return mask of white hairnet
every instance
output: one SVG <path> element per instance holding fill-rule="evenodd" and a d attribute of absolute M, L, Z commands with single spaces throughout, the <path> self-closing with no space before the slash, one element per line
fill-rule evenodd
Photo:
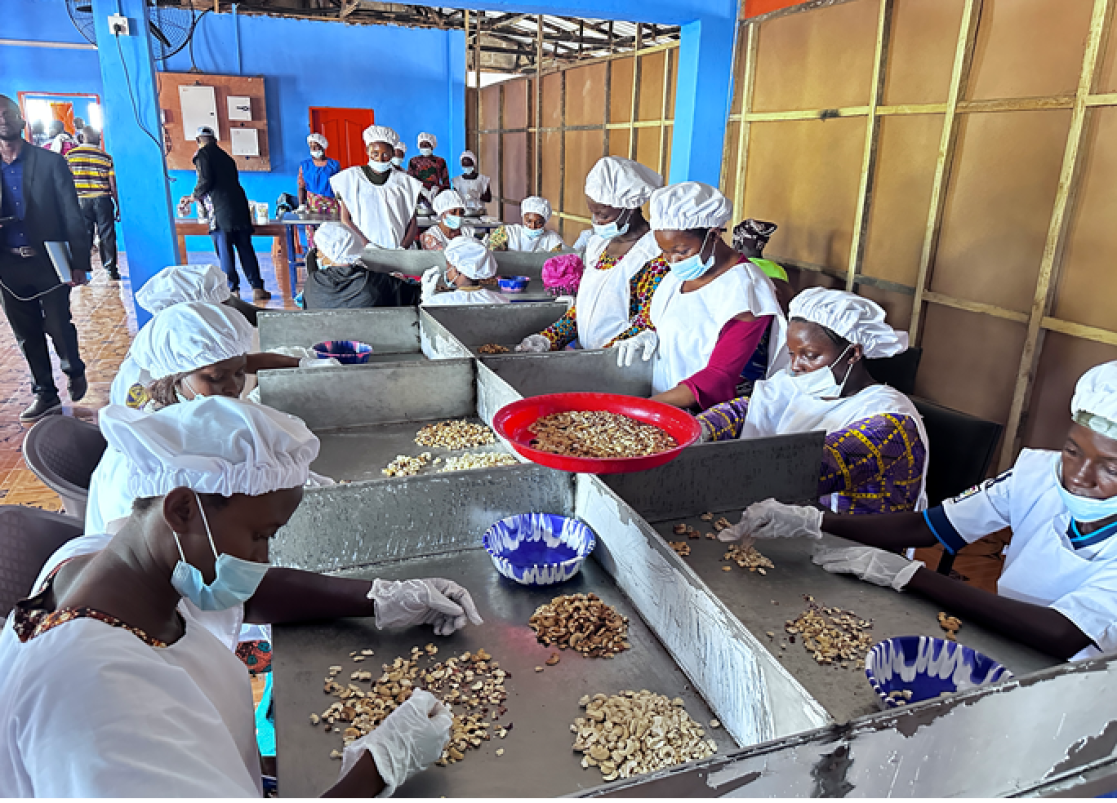
<path fill-rule="evenodd" d="M 473 160 L 474 167 L 478 165 L 478 161 L 475 154 L 470 150 L 464 150 L 459 158 L 459 162 L 467 157 Z"/>
<path fill-rule="evenodd" d="M 906 332 L 898 332 L 885 322 L 886 313 L 879 305 L 868 299 L 849 292 L 818 287 L 812 287 L 800 293 L 790 302 L 788 319 L 801 318 L 826 327 L 853 344 L 862 346 L 865 357 L 872 359 L 893 356 L 906 350 L 908 346 L 908 336 Z"/>
<path fill-rule="evenodd" d="M 1095 366 L 1086 372 L 1077 383 L 1071 404 L 1072 416 L 1075 422 L 1107 437 L 1117 439 L 1117 360 Z"/>
<path fill-rule="evenodd" d="M 406 144 L 402 140 L 395 145 L 395 149 L 402 151 L 405 155 L 408 149 Z"/>
<path fill-rule="evenodd" d="M 337 222 L 328 222 L 321 225 L 315 233 L 315 246 L 333 265 L 350 265 L 358 261 L 363 248 L 355 232 L 347 225 Z"/>
<path fill-rule="evenodd" d="M 444 250 L 444 255 L 448 264 L 471 279 L 480 280 L 492 278 L 497 272 L 497 264 L 495 258 L 489 249 L 477 240 L 464 236 L 459 236 L 451 240 Z"/>
<path fill-rule="evenodd" d="M 437 148 L 437 138 L 432 133 L 422 132 L 418 135 L 417 143 L 420 148 L 423 142 L 429 142 L 432 148 Z"/>
<path fill-rule="evenodd" d="M 609 156 L 599 160 L 587 175 L 585 183 L 585 194 L 595 202 L 620 209 L 635 209 L 645 204 L 655 190 L 663 186 L 663 179 L 658 173 L 635 161 L 620 157 Z"/>
<path fill-rule="evenodd" d="M 179 265 L 166 267 L 148 280 L 135 294 L 135 302 L 153 314 L 179 303 L 194 301 L 221 303 L 230 297 L 227 277 L 217 265 Z"/>
<path fill-rule="evenodd" d="M 322 134 L 316 133 L 311 133 L 307 138 L 307 143 L 316 143 L 320 145 L 323 150 L 327 149 L 329 145 L 327 139 Z"/>
<path fill-rule="evenodd" d="M 435 197 L 432 203 L 432 208 L 437 215 L 441 215 L 449 210 L 459 208 L 464 209 L 466 205 L 464 200 L 458 192 L 454 190 L 444 190 Z"/>
<path fill-rule="evenodd" d="M 206 397 L 172 405 L 151 414 L 118 405 L 112 405 L 100 411 L 99 425 L 110 447 L 122 452 L 126 461 L 122 489 L 131 498 L 161 497 L 181 486 L 198 492 L 229 497 L 235 494 L 257 496 L 283 489 L 300 487 L 307 481 L 310 464 L 319 453 L 319 440 L 300 419 L 266 406 L 224 397 Z"/>
<path fill-rule="evenodd" d="M 389 127 L 374 125 L 365 129 L 362 135 L 366 148 L 376 142 L 383 142 L 395 148 L 399 143 L 399 138 L 395 131 Z"/>
<path fill-rule="evenodd" d="M 720 228 L 728 222 L 732 214 L 732 204 L 720 191 L 709 185 L 698 182 L 683 182 L 656 191 L 651 198 L 651 228 L 657 231 Z"/>
<path fill-rule="evenodd" d="M 520 207 L 521 215 L 525 215 L 531 213 L 541 215 L 545 222 L 549 220 L 552 214 L 552 209 L 550 203 L 544 198 L 537 196 L 531 196 L 523 200 Z"/>
<path fill-rule="evenodd" d="M 225 305 L 202 302 L 185 302 L 164 309 L 139 331 L 131 348 L 131 355 L 138 365 L 156 380 L 177 374 L 191 372 L 206 366 L 249 353 L 253 340 L 253 328 L 239 311 Z"/>

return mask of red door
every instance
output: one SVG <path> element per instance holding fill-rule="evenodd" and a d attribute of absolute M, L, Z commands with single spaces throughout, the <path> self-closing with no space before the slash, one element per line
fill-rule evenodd
<path fill-rule="evenodd" d="M 370 109 L 362 109 L 310 107 L 310 132 L 323 134 L 329 142 L 328 156 L 339 161 L 343 169 L 368 162 L 367 152 L 362 137 L 363 130 L 374 124 L 374 112 Z"/>

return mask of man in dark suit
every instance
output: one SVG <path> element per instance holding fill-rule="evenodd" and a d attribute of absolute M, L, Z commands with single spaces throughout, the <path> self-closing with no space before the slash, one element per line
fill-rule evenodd
<path fill-rule="evenodd" d="M 51 337 L 62 368 L 69 378 L 68 389 L 72 402 L 80 401 L 86 393 L 87 383 L 69 303 L 71 287 L 89 282 L 91 243 L 79 204 L 72 175 L 63 156 L 23 141 L 24 124 L 18 105 L 7 96 L 0 95 L 0 302 L 32 372 L 36 401 L 19 416 L 22 422 L 33 422 L 62 409 L 46 341 L 46 333 Z M 69 243 L 73 281 L 62 285 L 45 249 L 45 242 Z"/>

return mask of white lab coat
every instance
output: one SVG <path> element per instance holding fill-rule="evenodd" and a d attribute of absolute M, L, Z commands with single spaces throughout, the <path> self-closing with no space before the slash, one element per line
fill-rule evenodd
<path fill-rule="evenodd" d="M 925 514 L 939 539 L 955 548 L 1008 527 L 1013 531 L 997 593 L 1016 600 L 1055 609 L 1064 615 L 1096 644 L 1081 651 L 1071 660 L 1081 660 L 1117 651 L 1117 537 L 1111 537 L 1095 545 L 1075 549 L 1067 535 L 1072 520 L 1057 490 L 1054 467 L 1061 454 L 1053 451 L 1024 449 L 1011 469 Z"/>
<path fill-rule="evenodd" d="M 556 232 L 545 229 L 543 234 L 533 239 L 527 235 L 528 228 L 522 224 L 506 224 L 504 228 L 508 236 L 507 250 L 511 251 L 544 253 L 563 248 L 565 244 L 560 235 Z"/>
<path fill-rule="evenodd" d="M 366 178 L 362 169 L 355 166 L 342 171 L 330 179 L 331 186 L 337 196 L 341 198 L 349 212 L 354 225 L 372 244 L 385 249 L 399 249 L 415 211 L 423 187 L 422 183 L 404 172 L 397 170 L 390 171 L 385 185 L 377 186 Z"/>
<path fill-rule="evenodd" d="M 129 352 L 122 362 L 111 384 L 110 391 L 110 404 L 119 405 L 127 404 L 132 387 L 136 385 L 146 386 L 151 380 L 150 375 L 140 367 Z"/>
<path fill-rule="evenodd" d="M 486 206 L 480 199 L 490 187 L 490 177 L 479 174 L 474 178 L 470 179 L 460 175 L 452 179 L 451 184 L 453 189 L 459 193 L 465 202 L 467 211 L 482 211 Z"/>
<path fill-rule="evenodd" d="M 683 281 L 672 271 L 665 276 L 654 293 L 650 309 L 650 317 L 659 337 L 659 345 L 653 366 L 652 392 L 656 394 L 669 390 L 707 366 L 722 329 L 731 319 L 743 313 L 750 313 L 756 317 L 773 316 L 769 347 L 768 377 L 788 364 L 786 337 L 787 321 L 777 299 L 771 280 L 756 266 L 746 261 L 735 265 L 716 279 L 693 292 L 682 293 Z"/>
<path fill-rule="evenodd" d="M 496 304 L 509 303 L 509 299 L 500 294 L 486 288 L 481 288 L 474 290 L 457 290 L 435 294 L 432 298 L 424 302 L 421 306 L 440 306 L 463 305 Z"/>
<path fill-rule="evenodd" d="M 577 336 L 582 349 L 600 349 L 630 327 L 630 299 L 631 281 L 647 263 L 662 252 L 650 230 L 611 268 L 604 270 L 598 269 L 597 265 L 609 242 L 595 234 L 590 237 L 583 260 L 585 267 L 575 301 Z"/>

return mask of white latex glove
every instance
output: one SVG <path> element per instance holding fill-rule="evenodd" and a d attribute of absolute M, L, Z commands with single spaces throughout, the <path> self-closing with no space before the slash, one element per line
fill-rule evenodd
<path fill-rule="evenodd" d="M 442 274 L 442 269 L 436 266 L 427 269 L 422 275 L 421 282 L 421 302 L 429 301 L 436 294 L 438 285 Z"/>
<path fill-rule="evenodd" d="M 342 365 L 336 358 L 327 358 L 321 359 L 312 357 L 300 358 L 299 368 L 329 367 Z"/>
<path fill-rule="evenodd" d="M 634 337 L 614 343 L 612 347 L 617 350 L 617 367 L 630 367 L 633 363 L 637 353 L 641 353 L 642 362 L 650 361 L 654 355 L 658 345 L 658 336 L 652 330 L 645 330 L 640 332 Z"/>
<path fill-rule="evenodd" d="M 480 626 L 483 622 L 468 591 L 456 583 L 445 579 L 433 578 L 401 581 L 374 580 L 368 598 L 375 601 L 376 623 L 379 629 L 427 624 L 433 625 L 436 635 L 446 636 L 464 627 L 469 622 Z"/>
<path fill-rule="evenodd" d="M 890 587 L 898 591 L 902 590 L 919 568 L 925 565 L 922 561 L 912 561 L 900 555 L 872 547 L 864 546 L 838 547 L 820 547 L 815 552 L 812 559 L 814 563 L 830 573 L 843 574 L 852 574 L 865 581 L 884 587 Z"/>
<path fill-rule="evenodd" d="M 376 729 L 346 746 L 343 751 L 340 777 L 344 777 L 368 750 L 386 786 L 378 797 L 390 797 L 400 785 L 438 760 L 450 739 L 453 721 L 452 712 L 428 691 L 417 688 L 411 697 L 390 714 Z"/>
<path fill-rule="evenodd" d="M 808 506 L 796 506 L 784 504 L 771 498 L 754 504 L 745 510 L 739 523 L 720 532 L 717 537 L 722 541 L 737 541 L 746 536 L 752 539 L 787 537 L 800 537 L 818 539 L 822 536 L 821 526 L 823 518 L 823 510 Z"/>
<path fill-rule="evenodd" d="M 543 353 L 551 350 L 551 342 L 544 335 L 534 334 L 526 337 L 513 349 L 517 352 L 528 353 Z"/>

